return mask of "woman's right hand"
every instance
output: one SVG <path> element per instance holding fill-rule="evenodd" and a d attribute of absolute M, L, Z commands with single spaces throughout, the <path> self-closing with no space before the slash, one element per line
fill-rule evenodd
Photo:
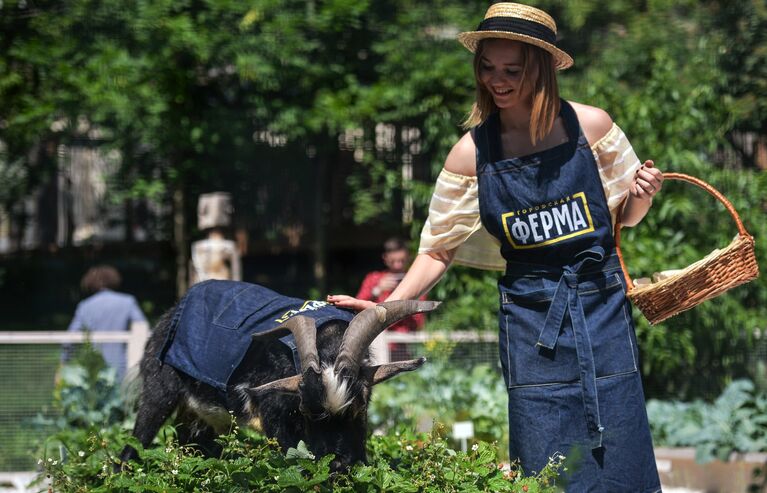
<path fill-rule="evenodd" d="M 368 308 L 375 307 L 377 303 L 367 300 L 362 300 L 346 295 L 327 295 L 327 302 L 332 304 L 340 308 L 344 308 L 351 309 L 358 312 Z"/>

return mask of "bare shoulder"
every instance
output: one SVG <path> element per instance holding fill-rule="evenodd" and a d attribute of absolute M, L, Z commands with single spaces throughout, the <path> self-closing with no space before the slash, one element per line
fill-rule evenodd
<path fill-rule="evenodd" d="M 446 159 L 444 168 L 448 171 L 465 176 L 476 176 L 476 147 L 470 132 L 466 132 L 457 143 L 453 146 Z"/>
<path fill-rule="evenodd" d="M 581 126 L 588 142 L 593 145 L 608 133 L 613 125 L 613 120 L 607 112 L 600 108 L 569 101 L 575 111 Z"/>

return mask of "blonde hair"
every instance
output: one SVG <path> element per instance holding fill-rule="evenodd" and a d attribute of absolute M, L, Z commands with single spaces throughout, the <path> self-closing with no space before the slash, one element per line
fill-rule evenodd
<path fill-rule="evenodd" d="M 523 86 L 533 82 L 532 108 L 530 123 L 530 137 L 533 144 L 543 139 L 551 130 L 560 108 L 559 94 L 555 67 L 551 53 L 536 46 L 526 43 L 522 43 L 522 82 Z M 463 124 L 463 128 L 470 129 L 483 123 L 497 108 L 491 95 L 480 79 L 481 59 L 485 44 L 483 39 L 476 49 L 473 63 L 476 88 L 476 99 L 469 114 Z M 533 81 L 528 79 L 528 74 L 534 73 L 537 69 L 538 75 Z"/>

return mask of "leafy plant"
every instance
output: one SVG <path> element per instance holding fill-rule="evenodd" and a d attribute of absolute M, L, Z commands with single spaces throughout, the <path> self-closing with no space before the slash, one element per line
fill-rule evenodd
<path fill-rule="evenodd" d="M 502 378 L 498 371 L 486 365 L 478 365 L 470 369 L 457 367 L 437 358 L 430 358 L 429 364 L 423 366 L 419 371 L 406 374 L 376 387 L 369 408 L 369 424 L 378 433 L 388 433 L 402 425 L 415 429 L 428 429 L 437 421 L 449 427 L 457 421 L 473 421 L 476 439 L 498 443 L 504 457 L 508 448 L 508 428 L 507 395 Z M 443 352 L 443 348 L 433 350 L 432 353 Z"/>
<path fill-rule="evenodd" d="M 113 426 L 127 427 L 130 420 L 126 410 L 126 404 L 117 381 L 116 370 L 107 366 L 101 354 L 87 341 L 76 349 L 74 358 L 59 368 L 52 409 L 40 413 L 28 423 L 38 432 L 58 438 L 55 440 L 47 439 L 36 445 L 47 456 L 57 451 L 62 457 L 66 457 L 69 451 L 59 445 L 71 441 L 81 441 L 91 434 L 99 434 Z"/>
<path fill-rule="evenodd" d="M 51 490 L 62 493 L 155 491 L 168 493 L 193 491 L 206 492 L 349 492 L 554 492 L 559 471 L 564 467 L 564 457 L 556 454 L 543 470 L 531 476 L 525 476 L 516 464 L 500 464 L 495 446 L 478 440 L 467 453 L 453 450 L 446 439 L 444 426 L 438 424 L 431 433 L 415 433 L 401 426 L 383 436 L 372 436 L 368 442 L 368 465 L 354 465 L 348 473 L 331 473 L 330 466 L 333 456 L 315 457 L 302 441 L 283 454 L 276 442 L 247 429 L 242 429 L 233 421 L 229 432 L 218 439 L 223 448 L 220 457 L 204 457 L 196 448 L 179 445 L 173 426 L 163 427 L 152 446 L 145 449 L 127 431 L 130 427 L 115 410 L 122 407 L 109 371 L 101 369 L 89 372 L 82 366 L 72 364 L 62 375 L 59 388 L 62 417 L 56 422 L 39 461 Z M 140 461 L 127 464 L 121 472 L 113 470 L 120 452 L 127 443 L 139 451 Z M 476 373 L 480 382 L 490 379 L 483 369 Z M 493 398 L 487 394 L 481 400 L 486 406 Z M 464 404 L 471 398 L 464 395 Z"/>
<path fill-rule="evenodd" d="M 442 437 L 439 428 L 429 435 L 406 432 L 372 437 L 369 441 L 369 465 L 354 465 L 347 474 L 334 474 L 329 471 L 333 455 L 316 458 L 302 441 L 284 455 L 274 441 L 233 426 L 230 433 L 219 438 L 224 450 L 219 458 L 205 458 L 192 448 L 178 445 L 171 427 L 166 427 L 159 436 L 160 446 L 143 449 L 119 427 L 113 427 L 85 434 L 69 434 L 62 444 L 66 455 L 43 457 L 40 462 L 54 491 L 65 493 L 133 491 L 184 492 L 189 491 L 212 492 L 224 491 L 231 492 L 374 492 L 557 492 L 555 481 L 565 458 L 556 455 L 543 470 L 533 476 L 524 476 L 517 465 L 506 466 L 499 464 L 495 447 L 481 441 L 465 453 L 452 450 Z M 131 443 L 140 450 L 140 461 L 130 463 L 123 471 L 113 472 L 114 459 L 125 443 Z"/>
<path fill-rule="evenodd" d="M 78 348 L 73 359 L 66 364 L 62 365 L 58 372 L 53 405 L 56 417 L 52 418 L 39 415 L 35 420 L 36 425 L 51 427 L 56 430 L 64 430 L 70 428 L 96 428 L 124 422 L 126 418 L 125 403 L 119 386 L 115 369 L 108 367 L 100 353 L 86 340 L 85 344 Z"/>
<path fill-rule="evenodd" d="M 500 276 L 499 272 L 479 271 L 461 266 L 456 266 L 451 268 L 443 279 L 430 293 L 431 298 L 444 301 L 443 306 L 428 319 L 428 328 L 458 330 L 475 330 L 496 332 L 498 328 L 497 316 L 499 305 L 498 299 L 497 282 Z"/>
<path fill-rule="evenodd" d="M 713 403 L 708 403 L 698 400 L 687 403 L 683 402 L 650 400 L 647 404 L 647 408 L 654 439 L 656 445 L 679 446 L 691 446 L 696 448 L 696 461 L 703 463 L 716 459 L 726 461 L 733 452 L 767 452 L 767 394 L 757 391 L 753 383 L 747 380 L 739 380 L 731 383 Z"/>

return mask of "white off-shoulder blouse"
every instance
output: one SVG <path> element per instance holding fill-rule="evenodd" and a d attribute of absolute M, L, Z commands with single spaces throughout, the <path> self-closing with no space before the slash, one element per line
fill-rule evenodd
<path fill-rule="evenodd" d="M 458 174 L 443 169 L 438 177 L 432 197 L 427 220 L 421 233 L 419 253 L 436 252 L 458 248 L 453 262 L 477 268 L 491 270 L 505 270 L 505 261 L 500 254 L 500 243 L 480 223 L 477 178 Z M 641 164 L 624 133 L 617 125 L 613 124 L 607 134 L 591 146 L 598 167 L 601 180 L 614 226 L 618 208 L 628 193 L 634 174 Z"/>

